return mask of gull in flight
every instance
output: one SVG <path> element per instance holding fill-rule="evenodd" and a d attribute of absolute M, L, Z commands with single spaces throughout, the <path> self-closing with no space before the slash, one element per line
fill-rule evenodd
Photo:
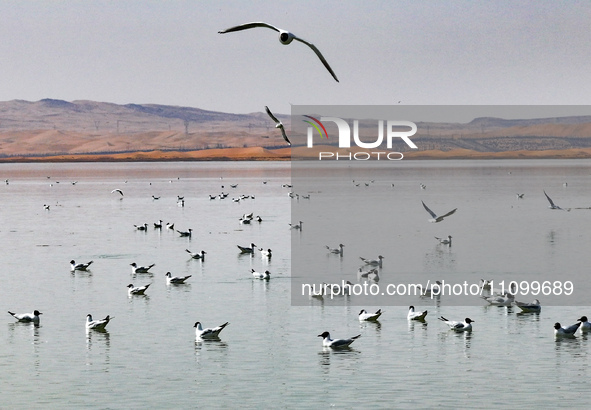
<path fill-rule="evenodd" d="M 345 348 L 349 347 L 355 340 L 362 335 L 358 335 L 347 339 L 330 339 L 330 333 L 325 331 L 317 337 L 323 337 L 323 347 L 329 347 L 334 349 Z"/>
<path fill-rule="evenodd" d="M 86 329 L 88 330 L 92 329 L 100 331 L 104 331 L 107 325 L 112 318 L 108 315 L 105 318 L 101 320 L 93 320 L 92 315 L 88 313 L 86 323 Z"/>
<path fill-rule="evenodd" d="M 113 193 L 118 192 L 121 196 L 122 198 L 124 195 L 122 191 L 123 190 L 118 189 L 115 189 L 110 192 Z"/>
<path fill-rule="evenodd" d="M 581 324 L 580 320 L 577 323 L 566 328 L 562 328 L 560 323 L 558 322 L 555 323 L 554 328 L 555 329 L 554 333 L 556 337 L 574 337 L 575 332 L 576 332 Z"/>
<path fill-rule="evenodd" d="M 259 27 L 269 28 L 279 33 L 279 41 L 284 45 L 288 45 L 294 40 L 304 43 L 312 49 L 336 81 L 339 82 L 338 78 L 321 53 L 313 44 L 296 36 L 292 33 L 263 22 L 251 22 L 226 29 L 217 33 L 222 34 Z"/>
<path fill-rule="evenodd" d="M 43 314 L 37 310 L 36 310 L 32 313 L 17 314 L 9 311 L 7 312 L 20 322 L 33 322 L 38 323 L 40 319 L 39 315 Z"/>
<path fill-rule="evenodd" d="M 281 130 L 283 138 L 290 146 L 292 144 L 291 143 L 287 136 L 285 131 L 284 126 L 281 121 L 277 119 L 269 109 L 266 105 L 265 108 L 267 113 L 271 118 L 276 123 L 275 128 L 279 128 Z"/>
<path fill-rule="evenodd" d="M 549 207 L 549 208 L 554 210 L 554 209 L 570 211 L 570 208 L 564 209 L 554 204 L 554 203 L 550 197 L 547 194 L 544 189 L 544 191 L 543 191 L 550 204 Z"/>
<path fill-rule="evenodd" d="M 196 334 L 196 337 L 203 339 L 219 339 L 219 333 L 230 323 L 228 322 L 214 328 L 202 328 L 202 324 L 200 322 L 196 322 L 194 326 Z"/>
<path fill-rule="evenodd" d="M 438 319 L 445 323 L 449 326 L 451 330 L 458 331 L 471 331 L 472 327 L 471 322 L 475 322 L 469 318 L 465 318 L 464 322 L 452 321 L 447 319 L 442 316 Z"/>
<path fill-rule="evenodd" d="M 425 209 L 432 217 L 433 218 L 428 221 L 434 223 L 440 222 L 446 217 L 452 215 L 458 209 L 456 208 L 442 216 L 437 216 L 432 210 L 427 207 L 423 201 L 421 201 Z"/>
<path fill-rule="evenodd" d="M 361 310 L 359 314 L 359 321 L 377 321 L 383 312 L 379 309 L 374 313 L 369 313 L 365 311 L 367 310 Z"/>

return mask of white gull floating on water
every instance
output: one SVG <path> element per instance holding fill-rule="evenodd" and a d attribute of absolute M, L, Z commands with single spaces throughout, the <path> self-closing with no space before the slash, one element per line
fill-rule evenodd
<path fill-rule="evenodd" d="M 175 276 L 173 277 L 170 272 L 165 273 L 167 284 L 184 284 L 185 281 L 193 275 L 188 275 L 183 277 Z"/>
<path fill-rule="evenodd" d="M 9 311 L 7 312 L 20 322 L 33 322 L 38 323 L 40 319 L 39 315 L 43 314 L 37 310 L 33 310 L 35 311 L 32 313 L 17 314 Z"/>
<path fill-rule="evenodd" d="M 377 321 L 383 312 L 379 309 L 374 313 L 369 313 L 365 310 L 361 310 L 359 314 L 359 321 Z"/>
<path fill-rule="evenodd" d="M 575 332 L 577 331 L 581 324 L 580 320 L 579 322 L 566 328 L 563 328 L 559 322 L 556 322 L 554 326 L 554 333 L 556 337 L 574 337 Z"/>
<path fill-rule="evenodd" d="M 136 295 L 145 295 L 145 291 L 147 290 L 150 285 L 150 284 L 140 287 L 134 287 L 134 285 L 132 284 L 130 284 L 127 286 L 128 290 L 128 294 L 129 296 Z"/>
<path fill-rule="evenodd" d="M 317 336 L 323 338 L 323 346 L 335 349 L 346 348 L 350 346 L 355 340 L 362 335 L 358 335 L 347 339 L 331 339 L 329 332 L 326 331 Z"/>
<path fill-rule="evenodd" d="M 586 333 L 591 332 L 591 324 L 588 320 L 586 316 L 582 316 L 578 321 L 582 323 L 581 324 L 580 329 L 582 333 Z"/>
<path fill-rule="evenodd" d="M 71 271 L 77 271 L 75 270 L 82 271 L 86 271 L 88 268 L 93 262 L 92 260 L 87 263 L 81 263 L 77 264 L 76 265 L 75 260 L 71 260 L 70 263 L 71 267 Z"/>
<path fill-rule="evenodd" d="M 156 264 L 152 264 L 146 267 L 142 266 L 136 266 L 138 265 L 134 262 L 129 265 L 132 266 L 132 272 L 133 274 L 142 273 L 149 273 L 149 270 Z"/>
<path fill-rule="evenodd" d="M 104 330 L 107 325 L 112 318 L 108 315 L 103 319 L 101 320 L 93 320 L 92 315 L 88 313 L 86 323 L 86 329 L 89 330 L 91 329 L 96 330 L 100 330 L 98 331 Z"/>
<path fill-rule="evenodd" d="M 440 244 L 447 245 L 451 246 L 452 244 L 452 236 L 450 235 L 449 234 L 447 238 L 443 238 L 435 237 L 439 242 Z"/>
<path fill-rule="evenodd" d="M 194 326 L 196 334 L 196 337 L 203 339 L 219 339 L 219 333 L 230 323 L 228 322 L 214 328 L 203 328 L 201 322 L 196 322 Z"/>
<path fill-rule="evenodd" d="M 472 324 L 474 321 L 469 318 L 465 318 L 464 322 L 454 321 L 448 320 L 442 316 L 438 319 L 445 323 L 449 326 L 451 330 L 458 331 L 471 331 L 472 329 Z"/>
<path fill-rule="evenodd" d="M 366 265 L 383 267 L 382 266 L 382 260 L 385 259 L 382 255 L 379 255 L 377 259 L 368 259 L 361 257 L 359 257 Z"/>
<path fill-rule="evenodd" d="M 513 303 L 514 305 L 519 307 L 522 311 L 522 312 L 529 313 L 539 313 L 541 310 L 541 305 L 538 299 L 536 299 L 530 303 L 520 302 L 514 299 Z"/>
<path fill-rule="evenodd" d="M 185 251 L 191 255 L 191 258 L 195 259 L 199 259 L 204 260 L 205 258 L 205 254 L 208 252 L 203 251 L 194 253 L 187 249 Z"/>
<path fill-rule="evenodd" d="M 270 275 L 271 275 L 270 271 L 266 270 L 265 272 L 260 272 L 256 271 L 253 269 L 251 269 L 252 274 L 255 279 L 268 280 L 270 279 Z"/>
<path fill-rule="evenodd" d="M 415 307 L 413 306 L 409 306 L 407 317 L 408 320 L 413 320 L 424 321 L 426 316 L 429 312 L 427 310 L 420 312 L 415 312 Z"/>

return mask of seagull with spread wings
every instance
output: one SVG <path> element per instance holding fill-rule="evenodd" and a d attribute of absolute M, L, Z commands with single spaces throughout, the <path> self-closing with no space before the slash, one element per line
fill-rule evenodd
<path fill-rule="evenodd" d="M 263 22 L 250 22 L 220 31 L 218 33 L 222 34 L 259 27 L 268 28 L 280 33 L 279 34 L 279 41 L 284 45 L 289 45 L 294 39 L 310 47 L 315 53 L 336 81 L 339 82 L 338 78 L 324 57 L 315 45 L 299 37 L 288 31 Z"/>

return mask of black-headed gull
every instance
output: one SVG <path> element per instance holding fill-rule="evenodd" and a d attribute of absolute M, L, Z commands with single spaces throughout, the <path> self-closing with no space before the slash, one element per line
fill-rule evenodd
<path fill-rule="evenodd" d="M 9 311 L 7 312 L 20 322 L 33 322 L 38 323 L 40 319 L 39 315 L 43 314 L 37 310 L 36 310 L 32 313 L 17 314 Z"/>
<path fill-rule="evenodd" d="M 219 339 L 219 333 L 230 323 L 228 322 L 214 328 L 202 328 L 201 322 L 196 322 L 194 325 L 195 329 L 196 337 L 204 339 Z"/>
<path fill-rule="evenodd" d="M 271 258 L 272 256 L 272 250 L 270 248 L 266 250 L 262 249 L 264 248 L 259 248 L 259 250 L 261 253 L 261 257 L 266 258 Z"/>
<path fill-rule="evenodd" d="M 366 265 L 383 267 L 382 266 L 382 260 L 385 258 L 381 255 L 380 255 L 376 258 L 378 259 L 368 259 L 361 257 L 360 258 Z"/>
<path fill-rule="evenodd" d="M 359 321 L 377 321 L 383 312 L 379 309 L 374 313 L 369 313 L 365 310 L 364 309 L 360 311 L 359 316 Z"/>
<path fill-rule="evenodd" d="M 337 248 L 331 248 L 327 245 L 325 246 L 328 251 L 329 252 L 335 254 L 339 254 L 337 255 L 343 256 L 343 250 L 344 246 L 343 244 L 339 244 Z"/>
<path fill-rule="evenodd" d="M 177 231 L 181 237 L 191 237 L 192 235 L 192 229 L 190 228 L 186 231 L 181 231 L 177 230 Z"/>
<path fill-rule="evenodd" d="M 284 140 L 290 145 L 291 145 L 291 143 L 286 134 L 284 126 L 281 121 L 277 119 L 269 109 L 266 105 L 265 108 L 267 113 L 276 124 L 275 127 L 280 129 Z"/>
<path fill-rule="evenodd" d="M 429 284 L 426 289 L 423 289 L 422 285 L 417 285 L 417 289 L 420 291 L 420 295 L 421 297 L 425 297 L 440 296 L 441 294 L 441 287 L 440 287 L 442 284 L 438 279 L 434 284 L 432 283 Z"/>
<path fill-rule="evenodd" d="M 268 28 L 280 33 L 279 36 L 279 41 L 284 45 L 288 45 L 294 40 L 304 43 L 312 49 L 321 61 L 325 67 L 337 82 L 339 81 L 336 75 L 317 47 L 311 43 L 296 36 L 292 33 L 286 30 L 281 29 L 264 22 L 251 22 L 226 29 L 217 33 L 221 34 L 259 27 Z"/>
<path fill-rule="evenodd" d="M 435 237 L 439 242 L 440 244 L 447 245 L 451 246 L 452 244 L 452 236 L 450 235 L 449 234 L 447 238 L 443 238 Z"/>
<path fill-rule="evenodd" d="M 407 318 L 409 320 L 413 320 L 424 321 L 426 316 L 429 312 L 427 310 L 420 312 L 415 312 L 415 308 L 414 306 L 410 306 L 408 311 Z"/>
<path fill-rule="evenodd" d="M 240 250 L 241 253 L 250 254 L 254 254 L 256 247 L 257 246 L 253 243 L 251 243 L 250 247 L 245 247 L 238 245 L 237 246 Z"/>
<path fill-rule="evenodd" d="M 251 269 L 252 274 L 255 279 L 260 279 L 269 280 L 271 275 L 270 271 L 266 270 L 265 272 L 260 272 L 256 271 L 253 269 Z"/>
<path fill-rule="evenodd" d="M 537 313 L 541 311 L 541 305 L 538 299 L 536 299 L 529 303 L 521 302 L 520 302 L 516 300 L 513 301 L 513 304 L 519 307 L 522 311 L 522 312 L 529 313 Z"/>
<path fill-rule="evenodd" d="M 302 230 L 303 221 L 299 221 L 299 224 L 293 224 L 289 223 L 290 229 L 301 230 Z"/>
<path fill-rule="evenodd" d="M 156 264 L 152 264 L 146 267 L 142 266 L 139 266 L 134 262 L 129 265 L 132 266 L 132 272 L 133 274 L 142 273 L 149 273 L 149 270 Z"/>
<path fill-rule="evenodd" d="M 171 272 L 167 272 L 165 276 L 166 276 L 167 284 L 184 284 L 185 281 L 193 275 L 189 275 L 182 277 L 176 276 L 172 277 Z"/>
<path fill-rule="evenodd" d="M 149 224 L 145 223 L 141 225 L 135 225 L 134 223 L 134 227 L 137 229 L 135 230 L 143 231 L 147 231 L 148 225 Z"/>
<path fill-rule="evenodd" d="M 192 259 L 199 259 L 204 260 L 205 258 L 205 254 L 208 252 L 203 251 L 196 253 L 191 252 L 190 250 L 186 249 L 186 252 L 190 254 Z"/>
<path fill-rule="evenodd" d="M 578 320 L 581 324 L 580 328 L 582 333 L 586 333 L 591 332 L 591 324 L 588 320 L 586 316 L 583 316 L 579 319 Z"/>
<path fill-rule="evenodd" d="M 554 326 L 554 332 L 555 336 L 560 337 L 574 337 L 575 332 L 577 331 L 581 324 L 581 322 L 580 321 L 566 328 L 562 328 L 560 323 L 556 322 Z"/>
<path fill-rule="evenodd" d="M 109 322 L 112 319 L 108 314 L 104 319 L 100 320 L 93 320 L 92 315 L 88 313 L 86 321 L 86 328 L 87 330 L 91 329 L 100 331 L 105 330 L 105 328 Z"/>
<path fill-rule="evenodd" d="M 167 223 L 166 226 L 167 230 L 168 229 L 174 230 L 174 223 Z"/>
<path fill-rule="evenodd" d="M 465 318 L 464 322 L 452 321 L 447 319 L 442 316 L 438 319 L 445 323 L 449 326 L 451 330 L 458 331 L 471 331 L 472 329 L 472 324 L 474 321 L 469 318 Z"/>
<path fill-rule="evenodd" d="M 551 209 L 556 210 L 563 210 L 570 211 L 570 208 L 564 209 L 554 204 L 554 203 L 552 200 L 545 191 L 545 190 L 543 191 L 546 197 L 550 204 L 548 207 Z"/>
<path fill-rule="evenodd" d="M 344 348 L 348 347 L 357 339 L 362 335 L 358 335 L 347 339 L 331 339 L 329 332 L 326 331 L 317 336 L 323 338 L 323 346 L 335 349 Z"/>
<path fill-rule="evenodd" d="M 436 223 L 440 222 L 446 217 L 451 215 L 456 212 L 457 208 L 456 208 L 442 216 L 438 216 L 430 209 L 427 206 L 423 201 L 421 201 L 425 209 L 432 217 L 429 221 L 429 222 Z"/>
<path fill-rule="evenodd" d="M 132 284 L 130 284 L 127 286 L 128 290 L 128 294 L 129 296 L 136 295 L 145 295 L 145 291 L 147 290 L 150 285 L 150 284 L 140 287 L 134 287 L 134 285 Z"/>
<path fill-rule="evenodd" d="M 80 271 L 86 271 L 88 268 L 93 262 L 92 260 L 87 263 L 82 263 L 76 264 L 74 260 L 71 260 L 70 263 L 72 272 L 77 270 Z"/>
<path fill-rule="evenodd" d="M 160 220 L 159 221 L 158 223 L 154 223 L 154 229 L 162 229 L 162 224 L 163 226 L 162 222 L 164 221 Z"/>

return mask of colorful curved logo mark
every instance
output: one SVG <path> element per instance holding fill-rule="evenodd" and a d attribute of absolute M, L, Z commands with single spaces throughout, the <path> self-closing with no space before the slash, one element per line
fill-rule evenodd
<path fill-rule="evenodd" d="M 320 121 L 315 118 L 308 115 L 303 116 L 311 119 L 315 122 L 304 120 L 303 121 L 313 126 L 319 133 L 322 139 L 324 135 L 324 137 L 328 138 L 327 132 L 324 126 Z M 321 127 L 324 132 L 324 134 L 322 132 L 318 126 L 318 125 Z"/>

